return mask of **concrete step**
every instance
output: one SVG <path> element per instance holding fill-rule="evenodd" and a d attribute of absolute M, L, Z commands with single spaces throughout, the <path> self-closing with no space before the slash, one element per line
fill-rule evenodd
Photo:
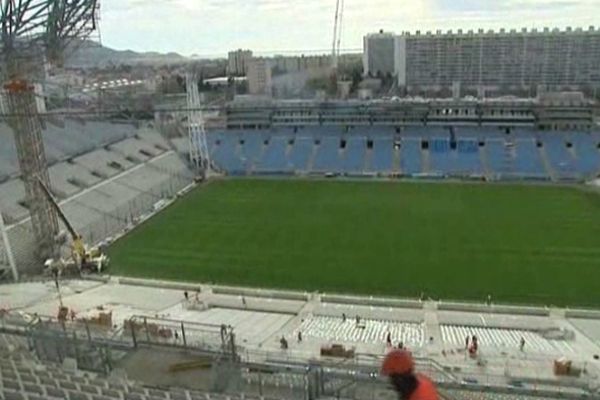
<path fill-rule="evenodd" d="M 544 147 L 542 146 L 543 147 L 538 147 L 538 149 L 544 168 L 553 181 L 557 181 L 557 177 L 556 173 L 551 166 L 551 165 Z"/>
<path fill-rule="evenodd" d="M 320 146 L 315 144 L 313 147 L 312 152 L 308 160 L 307 167 L 306 165 L 306 170 L 307 172 L 311 172 L 313 169 L 314 161 L 316 157 L 316 155 Z"/>
<path fill-rule="evenodd" d="M 373 154 L 373 150 L 368 148 L 367 149 L 365 155 L 364 163 L 364 167 L 363 170 L 366 171 L 371 171 L 372 160 Z"/>
<path fill-rule="evenodd" d="M 422 154 L 422 172 L 425 173 L 430 173 L 431 171 L 430 151 L 427 149 L 428 150 L 423 149 L 425 150 L 421 150 Z"/>
<path fill-rule="evenodd" d="M 493 174 L 489 165 L 489 162 L 487 154 L 486 149 L 485 147 L 479 147 L 479 155 L 483 170 L 486 177 L 490 178 Z"/>
<path fill-rule="evenodd" d="M 401 153 L 400 148 L 394 148 L 393 153 L 393 158 L 392 171 L 400 173 L 402 173 L 401 162 Z"/>

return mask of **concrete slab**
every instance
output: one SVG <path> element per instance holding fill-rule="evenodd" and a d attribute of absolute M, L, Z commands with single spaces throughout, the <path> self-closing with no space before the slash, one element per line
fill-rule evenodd
<path fill-rule="evenodd" d="M 336 343 L 355 349 L 362 362 L 375 363 L 390 349 L 386 346 L 386 335 L 390 332 L 394 346 L 401 341 L 418 357 L 425 357 L 462 379 L 474 379 L 492 384 L 521 379 L 544 379 L 550 382 L 561 382 L 553 375 L 552 366 L 555 359 L 566 356 L 579 366 L 584 366 L 589 373 L 581 378 L 582 383 L 600 382 L 600 362 L 592 356 L 600 354 L 600 320 L 567 318 L 561 310 L 554 310 L 546 316 L 519 315 L 486 313 L 479 307 L 457 311 L 439 310 L 438 303 L 431 301 L 422 303 L 422 308 L 387 307 L 369 300 L 374 305 L 321 302 L 321 295 L 315 294 L 301 298 L 274 293 L 245 297 L 235 291 L 214 293 L 211 285 L 195 285 L 203 290 L 197 294 L 190 290 L 190 301 L 185 301 L 181 286 L 142 283 L 120 284 L 117 279 L 106 282 L 72 280 L 61 282 L 63 304 L 76 310 L 79 316 L 96 313 L 99 306 L 113 313 L 113 324 L 119 327 L 112 333 L 119 336 L 123 321 L 134 315 L 171 319 L 167 325 L 176 333 L 182 322 L 186 325 L 187 345 L 207 344 L 212 339 L 219 346 L 219 325 L 231 325 L 245 357 L 252 360 L 286 360 L 306 361 L 320 358 L 320 346 Z M 56 315 L 58 300 L 54 282 L 45 281 L 0 286 L 0 307 L 13 311 L 52 316 Z M 477 360 L 467 357 L 464 347 L 465 336 L 478 335 L 481 351 Z M 568 340 L 550 339 L 544 329 L 560 329 L 571 334 Z M 211 324 L 217 327 L 207 337 L 199 324 Z M 289 343 L 289 350 L 280 349 L 279 339 L 284 335 Z M 525 352 L 518 350 L 521 337 L 526 341 Z M 181 336 L 173 339 L 178 344 L 183 344 Z M 356 315 L 361 317 L 360 327 L 356 323 Z M 298 341 L 298 332 L 302 332 L 302 341 Z M 342 314 L 348 318 L 343 322 Z"/>
<path fill-rule="evenodd" d="M 274 313 L 252 311 L 222 308 L 214 308 L 204 311 L 199 311 L 189 310 L 177 305 L 163 311 L 162 315 L 172 319 L 215 325 L 225 324 L 233 327 L 239 344 L 244 344 L 258 346 L 271 336 L 277 332 L 295 316 L 290 314 Z"/>
<path fill-rule="evenodd" d="M 57 293 L 55 283 L 50 280 L 42 282 L 33 282 L 5 285 L 0 285 L 0 308 L 9 309 L 24 309 L 31 307 L 39 306 L 40 304 L 51 303 L 57 298 Z M 69 296 L 89 290 L 92 288 L 100 286 L 98 282 L 76 280 L 78 281 L 61 281 L 61 289 L 64 296 Z"/>
<path fill-rule="evenodd" d="M 519 349 L 521 338 L 525 339 L 525 345 L 524 349 L 527 353 L 556 355 L 561 354 L 565 356 L 571 356 L 577 354 L 577 348 L 576 344 L 568 341 L 560 340 L 547 340 L 539 334 L 530 330 L 521 330 L 509 328 L 496 328 L 478 327 L 459 325 L 441 325 L 442 338 L 445 343 L 456 348 L 465 347 L 467 337 L 477 336 L 480 347 L 498 352 L 511 352 Z"/>
<path fill-rule="evenodd" d="M 165 289 L 148 288 L 137 286 L 128 286 L 112 284 L 106 284 L 98 285 L 97 283 L 86 290 L 80 292 L 68 291 L 69 287 L 60 286 L 63 291 L 63 301 L 64 305 L 75 310 L 77 313 L 103 306 L 110 305 L 125 305 L 143 312 L 160 313 L 160 311 L 183 301 L 183 295 L 180 291 Z M 26 308 L 25 311 L 32 313 L 37 313 L 43 316 L 55 316 L 57 308 L 57 296 L 50 290 L 48 294 L 38 302 Z M 52 286 L 53 283 L 46 284 Z"/>
<path fill-rule="evenodd" d="M 388 307 L 382 307 L 355 305 L 349 304 L 327 303 L 320 303 L 313 309 L 313 313 L 317 315 L 330 316 L 341 318 L 342 314 L 346 314 L 349 318 L 353 318 L 358 315 L 365 318 L 378 319 L 383 319 L 392 321 L 413 322 L 418 323 L 423 321 L 424 315 L 423 310 L 419 310 L 406 308 Z"/>
<path fill-rule="evenodd" d="M 569 319 L 568 321 L 577 329 L 580 331 L 597 345 L 600 345 L 600 320 L 584 319 Z"/>

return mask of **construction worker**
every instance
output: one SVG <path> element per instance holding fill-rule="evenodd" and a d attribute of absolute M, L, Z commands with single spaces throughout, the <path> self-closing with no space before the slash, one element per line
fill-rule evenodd
<path fill-rule="evenodd" d="M 519 347 L 521 352 L 523 352 L 525 347 L 525 342 L 526 344 L 524 337 L 521 337 L 520 342 L 520 343 Z"/>
<path fill-rule="evenodd" d="M 476 358 L 478 350 L 478 339 L 476 335 L 473 335 L 471 340 L 471 344 L 468 350 L 469 354 L 471 357 L 472 358 Z"/>
<path fill-rule="evenodd" d="M 399 395 L 399 400 L 439 400 L 436 388 L 430 379 L 421 374 L 414 373 L 414 361 L 411 353 L 405 350 L 393 350 L 387 354 L 383 362 L 381 370 L 382 375 L 389 377 L 391 383 Z"/>
<path fill-rule="evenodd" d="M 282 336 L 280 340 L 280 346 L 282 350 L 287 350 L 288 348 L 288 343 L 284 336 Z"/>

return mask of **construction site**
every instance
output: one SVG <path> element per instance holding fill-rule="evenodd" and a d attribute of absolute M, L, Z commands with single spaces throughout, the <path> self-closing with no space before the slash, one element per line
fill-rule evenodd
<path fill-rule="evenodd" d="M 580 197 L 561 191 L 578 209 L 565 223 L 563 232 L 579 241 L 568 248 L 515 250 L 502 240 L 501 254 L 519 255 L 525 265 L 539 253 L 550 253 L 563 270 L 570 266 L 564 260 L 576 252 L 578 263 L 588 267 L 596 260 L 594 237 L 580 238 L 571 227 L 586 218 L 582 237 L 594 228 L 597 189 L 590 183 L 600 175 L 600 140 L 594 125 L 597 103 L 583 101 L 551 106 L 537 101 L 422 101 L 346 102 L 351 84 L 340 68 L 345 0 L 336 0 L 330 65 L 326 67 L 328 102 L 235 104 L 217 110 L 226 123 L 221 129 L 207 129 L 204 113 L 216 111 L 206 107 L 194 70 L 185 75 L 185 107 L 170 111 L 184 128 L 178 135 L 168 135 L 148 120 L 116 120 L 99 114 L 82 116 L 65 109 L 46 110 L 42 91 L 48 69 L 62 69 L 66 55 L 84 41 L 98 39 L 100 0 L 1 0 L 0 5 L 0 76 L 2 81 L 0 127 L 0 400 L 66 399 L 73 400 L 238 399 L 367 400 L 399 398 L 380 368 L 387 354 L 399 350 L 412 353 L 415 371 L 431 378 L 441 398 L 450 400 L 493 399 L 600 399 L 600 311 L 582 306 L 596 303 L 579 294 L 574 305 L 506 304 L 478 287 L 468 296 L 446 299 L 431 293 L 411 296 L 421 283 L 399 297 L 383 295 L 386 289 L 364 279 L 365 290 L 352 291 L 337 271 L 326 277 L 327 268 L 353 258 L 351 238 L 347 254 L 334 254 L 326 244 L 301 241 L 300 250 L 262 251 L 282 237 L 296 244 L 298 226 L 303 227 L 302 241 L 328 226 L 351 231 L 319 214 L 326 203 L 309 203 L 308 213 L 320 216 L 319 226 L 304 218 L 293 218 L 299 196 L 293 193 L 263 218 L 258 208 L 243 209 L 257 199 L 260 183 L 244 190 L 234 186 L 229 197 L 211 199 L 208 187 L 222 181 L 253 185 L 250 175 L 263 175 L 268 182 L 341 181 L 384 186 L 401 179 L 427 186 L 445 180 L 534 182 L 540 186 L 565 185 L 585 192 Z M 197 214 L 168 215 L 193 193 L 211 202 Z M 142 253 L 127 242 L 163 217 L 163 236 L 146 239 Z M 554 142 L 542 136 L 540 125 L 583 127 Z M 315 261 L 300 280 L 287 269 L 304 256 Z M 190 220 L 223 241 L 211 242 L 191 228 L 185 235 L 181 228 Z M 363 206 L 345 209 L 340 197 L 334 206 L 351 215 L 354 222 L 367 217 Z M 411 277 L 421 263 L 384 266 Z M 373 231 L 364 222 L 365 235 L 394 235 L 372 219 Z M 436 249 L 427 238 L 418 259 L 433 260 Z M 374 273 L 378 258 L 367 255 L 361 268 Z M 269 62 L 263 62 L 259 71 L 264 84 L 270 79 Z M 206 271 L 205 280 L 179 278 L 193 275 L 193 269 Z M 343 196 L 347 204 L 357 202 L 359 189 Z M 443 200 L 431 207 L 438 210 L 458 204 Z M 174 275 L 152 274 L 150 263 Z M 233 210 L 240 210 L 248 226 L 234 219 Z M 118 250 L 124 255 L 114 265 L 109 254 Z M 287 224 L 269 232 L 272 219 Z M 393 246 L 382 250 L 375 246 L 369 251 L 393 254 Z M 230 206 L 231 216 L 210 212 Z M 281 187 L 264 198 L 284 197 Z M 262 269 L 263 280 L 247 278 Z M 433 219 L 412 224 L 435 226 Z M 251 254 L 251 239 L 261 250 Z M 414 240 L 404 252 L 422 245 Z M 320 287 L 342 288 L 338 294 Z M 219 274 L 209 275 L 216 262 Z"/>

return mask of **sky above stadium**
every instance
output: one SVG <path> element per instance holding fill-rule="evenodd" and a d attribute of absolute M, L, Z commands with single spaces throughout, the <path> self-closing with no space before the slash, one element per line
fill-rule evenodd
<path fill-rule="evenodd" d="M 249 48 L 263 54 L 324 51 L 331 48 L 335 0 L 102 0 L 101 38 L 104 45 L 115 48 L 142 51 L 178 52 L 188 56 L 194 54 L 206 57 L 224 56 L 230 49 Z M 394 32 L 422 30 L 521 28 L 566 27 L 587 27 L 598 23 L 597 17 L 600 13 L 600 0 L 345 0 L 344 28 L 342 44 L 343 49 L 361 49 L 363 34 L 381 29 Z"/>

